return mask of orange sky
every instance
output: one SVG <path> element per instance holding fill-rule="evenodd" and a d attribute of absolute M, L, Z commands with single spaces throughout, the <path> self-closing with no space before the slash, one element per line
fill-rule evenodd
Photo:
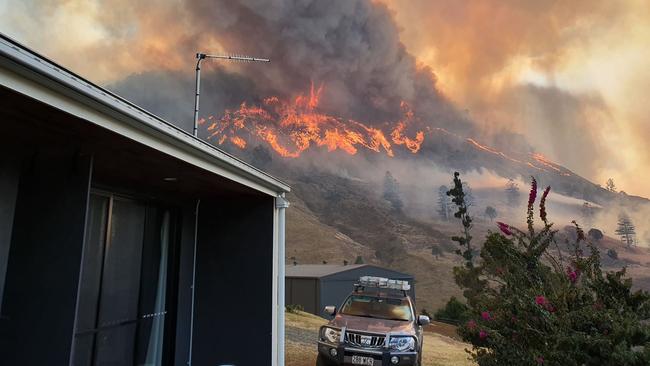
<path fill-rule="evenodd" d="M 603 184 L 608 177 L 613 177 L 619 188 L 631 194 L 650 196 L 650 149 L 646 141 L 650 139 L 650 103 L 646 102 L 650 80 L 650 2 L 643 0 L 614 1 L 604 0 L 541 1 L 537 0 L 374 0 L 388 6 L 401 29 L 400 38 L 408 50 L 424 65 L 430 66 L 438 77 L 440 89 L 479 122 L 484 129 L 493 132 L 503 129 L 524 134 L 537 150 L 597 183 Z M 193 25 L 184 23 L 182 2 L 172 1 L 161 7 L 155 3 L 110 0 L 110 12 L 98 4 L 102 1 L 44 0 L 0 0 L 0 30 L 96 82 L 105 83 L 117 80 L 130 73 L 146 71 L 152 67 L 175 69 L 186 66 L 179 53 L 169 49 L 183 43 Z M 217 35 L 203 33 L 201 43 L 214 50 L 221 50 Z"/>
<path fill-rule="evenodd" d="M 482 0 L 470 1 L 382 0 L 394 13 L 396 20 L 402 29 L 401 38 L 408 50 L 437 73 L 442 90 L 488 128 L 493 129 L 503 126 L 523 133 L 538 150 L 597 183 L 603 184 L 608 177 L 613 177 L 619 188 L 629 193 L 650 196 L 650 149 L 647 142 L 650 138 L 650 103 L 646 102 L 650 80 L 650 2 L 643 0 L 614 1 L 604 0 L 543 1 L 533 0 Z"/>

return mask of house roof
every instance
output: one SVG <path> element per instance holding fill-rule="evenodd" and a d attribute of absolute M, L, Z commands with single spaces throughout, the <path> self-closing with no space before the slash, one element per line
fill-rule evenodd
<path fill-rule="evenodd" d="M 90 122 L 201 168 L 257 190 L 274 196 L 290 191 L 290 187 L 285 183 L 205 141 L 200 139 L 121 97 L 79 76 L 0 33 L 0 85 L 45 103 Z"/>
<path fill-rule="evenodd" d="M 319 264 L 305 264 L 303 265 L 286 265 L 285 277 L 302 278 L 322 278 L 349 271 L 362 268 L 372 268 L 390 272 L 393 277 L 404 278 L 414 278 L 410 275 L 385 268 L 369 264 L 341 265 Z"/>

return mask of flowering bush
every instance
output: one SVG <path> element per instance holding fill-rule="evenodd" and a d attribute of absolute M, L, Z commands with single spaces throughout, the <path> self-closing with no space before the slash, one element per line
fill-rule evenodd
<path fill-rule="evenodd" d="M 572 243 L 566 242 L 564 249 L 557 243 L 556 232 L 547 220 L 546 201 L 550 188 L 543 192 L 539 206 L 542 227 L 536 227 L 534 217 L 538 183 L 533 179 L 527 210 L 527 230 L 523 231 L 504 223 L 498 223 L 499 232 L 489 232 L 477 261 L 465 255 L 466 264 L 454 270 L 457 283 L 463 288 L 472 318 L 459 328 L 460 335 L 472 345 L 471 355 L 480 366 L 513 365 L 650 365 L 650 296 L 645 292 L 631 290 L 632 281 L 625 277 L 625 270 L 605 274 L 601 269 L 600 254 L 597 248 L 586 240 L 584 233 L 578 224 L 574 222 L 578 240 Z"/>

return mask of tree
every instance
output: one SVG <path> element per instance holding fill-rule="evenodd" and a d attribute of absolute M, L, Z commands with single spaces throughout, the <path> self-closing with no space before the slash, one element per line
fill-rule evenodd
<path fill-rule="evenodd" d="M 607 250 L 607 255 L 611 258 L 615 260 L 619 259 L 618 258 L 618 254 L 616 250 L 612 248 L 611 248 Z"/>
<path fill-rule="evenodd" d="M 433 256 L 437 259 L 444 254 L 441 248 L 437 245 L 433 245 L 431 249 L 431 252 Z"/>
<path fill-rule="evenodd" d="M 485 216 L 489 218 L 491 222 L 496 218 L 498 214 L 496 209 L 495 208 L 491 206 L 487 206 L 485 210 Z"/>
<path fill-rule="evenodd" d="M 400 196 L 399 185 L 397 181 L 389 171 L 386 171 L 384 182 L 384 191 L 383 195 L 384 199 L 390 202 L 394 210 L 401 213 L 403 207 L 403 203 Z"/>
<path fill-rule="evenodd" d="M 459 327 L 458 331 L 465 341 L 472 344 L 471 357 L 481 366 L 511 365 L 515 366 L 534 365 L 592 366 L 599 365 L 650 365 L 650 325 L 646 322 L 650 317 L 650 294 L 641 290 L 632 291 L 632 280 L 626 277 L 625 269 L 617 272 L 605 272 L 601 267 L 599 248 L 588 242 L 582 228 L 575 222 L 576 240 L 568 243 L 569 252 L 561 250 L 555 238 L 557 232 L 547 219 L 546 202 L 550 187 L 543 192 L 538 213 L 544 226 L 535 225 L 537 185 L 534 179 L 528 200 L 527 217 L 528 229 L 521 230 L 504 223 L 498 223 L 500 232 L 488 233 L 480 254 L 481 260 L 472 265 L 464 258 L 466 264 L 455 268 L 454 273 L 458 284 L 463 288 L 471 318 Z M 585 247 L 589 250 L 589 254 L 582 253 Z"/>
<path fill-rule="evenodd" d="M 446 304 L 444 308 L 439 309 L 434 315 L 434 319 L 438 321 L 455 324 L 456 325 L 463 323 L 469 319 L 472 315 L 469 311 L 469 309 L 466 304 L 463 303 L 455 297 L 453 295 Z"/>
<path fill-rule="evenodd" d="M 616 193 L 617 191 L 616 186 L 613 179 L 611 178 L 609 178 L 606 183 L 606 190 L 610 191 L 611 192 Z"/>
<path fill-rule="evenodd" d="M 585 226 L 590 228 L 593 224 L 594 214 L 595 216 L 595 210 L 593 206 L 588 202 L 584 202 L 582 206 L 581 207 L 580 212 L 583 222 Z"/>
<path fill-rule="evenodd" d="M 475 198 L 472 190 L 469 183 L 467 182 L 463 182 L 463 189 L 465 193 L 465 201 L 467 205 L 467 207 L 469 207 L 473 206 L 475 202 Z"/>
<path fill-rule="evenodd" d="M 629 217 L 626 213 L 620 213 L 618 220 L 618 225 L 615 233 L 620 236 L 622 241 L 628 248 L 632 247 L 635 243 L 635 236 L 636 234 L 634 225 Z"/>
<path fill-rule="evenodd" d="M 520 193 L 518 184 L 517 184 L 511 177 L 506 184 L 505 190 L 507 199 L 508 205 L 512 207 L 516 207 L 519 205 L 520 199 Z"/>
<path fill-rule="evenodd" d="M 601 240 L 605 237 L 604 236 L 601 230 L 593 228 L 589 230 L 588 233 L 589 238 L 596 240 Z"/>
<path fill-rule="evenodd" d="M 361 256 L 357 256 L 355 260 L 354 264 L 363 264 L 365 263 L 363 257 Z"/>
<path fill-rule="evenodd" d="M 444 185 L 441 185 L 438 190 L 438 209 L 437 211 L 440 218 L 446 221 L 448 221 L 452 215 L 451 210 L 451 202 L 448 195 L 447 196 L 448 187 Z"/>
<path fill-rule="evenodd" d="M 256 167 L 262 169 L 266 169 L 272 161 L 272 156 L 267 148 L 261 145 L 258 145 L 253 149 L 252 154 L 251 164 Z"/>

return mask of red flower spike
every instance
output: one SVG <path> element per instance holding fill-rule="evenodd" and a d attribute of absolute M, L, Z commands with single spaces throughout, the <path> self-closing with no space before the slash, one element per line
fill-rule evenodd
<path fill-rule="evenodd" d="M 502 233 L 508 236 L 514 235 L 512 234 L 514 233 L 510 230 L 510 226 L 502 222 L 497 222 L 497 224 Z"/>
<path fill-rule="evenodd" d="M 542 196 L 540 203 L 540 217 L 544 223 L 548 223 L 547 222 L 546 201 L 547 197 L 550 192 L 551 188 L 549 185 L 545 190 Z"/>

